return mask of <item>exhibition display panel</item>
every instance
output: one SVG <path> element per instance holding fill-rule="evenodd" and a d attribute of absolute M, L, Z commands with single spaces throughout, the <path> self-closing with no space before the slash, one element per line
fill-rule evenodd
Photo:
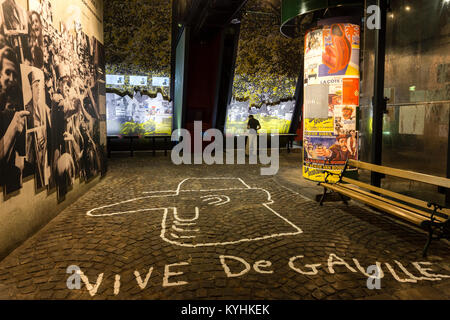
<path fill-rule="evenodd" d="M 105 26 L 105 35 L 108 41 L 108 63 L 106 67 L 106 84 L 107 132 L 108 136 L 133 136 L 170 135 L 172 131 L 173 113 L 173 107 L 171 99 L 171 70 L 170 65 L 171 53 L 172 1 L 156 0 L 150 2 L 140 0 L 132 2 L 124 2 L 116 1 L 109 4 L 105 9 L 105 13 L 109 18 Z M 131 21 L 141 27 L 132 29 L 131 33 L 125 24 L 117 24 L 116 20 Z M 117 32 L 108 32 L 115 29 Z M 123 41 L 125 36 L 128 41 Z"/>
<path fill-rule="evenodd" d="M 231 100 L 228 105 L 225 129 L 226 135 L 237 135 L 246 134 L 249 115 L 253 115 L 261 124 L 261 133 L 270 133 L 277 132 L 284 135 L 289 132 L 295 109 L 295 94 L 297 82 L 301 67 L 301 39 L 289 39 L 280 34 L 279 27 L 279 9 L 271 7 L 266 3 L 258 1 L 249 1 L 246 6 L 246 14 L 242 17 Z"/>
<path fill-rule="evenodd" d="M 105 163 L 106 127 L 105 120 L 105 71 L 102 21 L 99 17 L 100 4 L 88 5 L 81 1 L 70 1 L 70 6 L 60 1 L 38 0 L 23 1 L 5 0 L 0 5 L 2 35 L 0 37 L 1 82 L 0 103 L 0 160 L 0 182 L 5 196 L 18 193 L 30 176 L 34 177 L 36 194 L 47 189 L 49 193 L 56 189 L 60 202 L 73 187 L 75 180 L 88 181 L 106 170 Z"/>

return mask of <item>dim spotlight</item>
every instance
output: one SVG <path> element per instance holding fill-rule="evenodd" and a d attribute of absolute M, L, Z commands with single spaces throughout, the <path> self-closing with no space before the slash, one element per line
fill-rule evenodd
<path fill-rule="evenodd" d="M 411 9 L 411 7 L 410 6 L 406 6 L 405 9 L 406 11 L 410 11 Z"/>

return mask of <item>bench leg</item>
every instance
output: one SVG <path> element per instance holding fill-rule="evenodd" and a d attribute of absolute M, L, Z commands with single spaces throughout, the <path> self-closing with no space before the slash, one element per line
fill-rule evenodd
<path fill-rule="evenodd" d="M 324 191 L 320 201 L 319 205 L 322 206 L 325 199 L 327 193 L 327 189 L 324 187 Z"/>
<path fill-rule="evenodd" d="M 346 205 L 348 205 L 348 202 L 343 195 L 339 193 L 339 195 L 341 199 L 344 203 Z"/>
<path fill-rule="evenodd" d="M 425 258 L 427 256 L 427 252 L 432 240 L 433 232 L 433 228 L 432 230 L 431 222 L 429 228 L 429 233 L 428 238 L 423 250 L 422 255 Z"/>

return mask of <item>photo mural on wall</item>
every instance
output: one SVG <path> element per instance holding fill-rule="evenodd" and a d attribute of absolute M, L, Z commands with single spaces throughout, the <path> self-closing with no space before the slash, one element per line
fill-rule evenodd
<path fill-rule="evenodd" d="M 30 0 L 29 6 L 32 10 L 28 11 L 18 5 L 15 0 L 4 0 L 0 5 L 1 16 L 0 39 L 0 184 L 6 196 L 21 189 L 26 178 L 34 176 L 36 193 L 46 189 L 50 192 L 57 191 L 58 201 L 62 201 L 76 179 L 87 181 L 105 171 L 104 157 L 105 145 L 101 138 L 105 120 L 101 106 L 104 102 L 105 87 L 104 72 L 104 47 L 95 37 L 88 37 L 83 31 L 80 22 L 61 23 L 59 29 L 54 25 L 51 0 Z"/>
<path fill-rule="evenodd" d="M 173 107 L 170 97 L 172 10 L 172 1 L 162 0 L 137 0 L 133 1 L 111 0 L 105 8 L 105 49 L 107 62 L 106 67 L 107 81 L 106 85 L 107 95 L 107 132 L 109 136 L 122 135 L 158 135 L 171 134 L 172 128 Z"/>
<path fill-rule="evenodd" d="M 277 129 L 279 133 L 288 133 L 291 123 L 295 108 L 295 101 L 294 97 L 297 83 L 302 63 L 302 55 L 303 39 L 289 39 L 280 34 L 280 7 L 272 1 L 266 1 L 248 0 L 241 22 L 238 49 L 233 87 L 232 98 L 227 110 L 226 133 L 230 135 L 243 134 L 247 131 L 248 116 L 252 115 L 259 120 L 262 128 L 260 132 L 270 132 Z"/>

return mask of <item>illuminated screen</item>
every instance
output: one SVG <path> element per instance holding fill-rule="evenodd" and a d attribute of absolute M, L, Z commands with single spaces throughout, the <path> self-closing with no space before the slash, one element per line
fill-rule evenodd
<path fill-rule="evenodd" d="M 152 80 L 152 85 L 156 87 L 169 87 L 170 85 L 170 78 L 166 77 L 153 77 Z"/>
<path fill-rule="evenodd" d="M 106 84 L 109 85 L 116 85 L 121 86 L 125 84 L 125 76 L 123 75 L 106 75 Z"/>
<path fill-rule="evenodd" d="M 112 93 L 107 93 L 106 97 L 107 103 L 107 132 L 108 136 L 117 135 L 160 135 L 171 134 L 172 126 L 172 102 L 167 101 L 160 93 L 153 97 L 137 93 L 132 97 L 127 95 L 123 96 Z"/>
<path fill-rule="evenodd" d="M 114 0 L 108 0 L 108 4 L 105 8 L 105 42 L 107 46 L 106 57 L 108 62 L 106 66 L 106 73 L 111 76 L 111 81 L 107 81 L 107 135 L 134 135 L 171 134 L 172 126 L 172 107 L 170 87 L 171 65 L 172 1 L 162 0 L 136 0 L 132 1 Z M 123 75 L 123 83 L 113 81 L 115 75 Z M 127 20 L 131 23 L 122 23 Z"/>
<path fill-rule="evenodd" d="M 176 47 L 176 56 L 175 79 L 175 95 L 174 99 L 175 117 L 174 129 L 180 129 L 182 125 L 183 97 L 184 95 L 184 82 L 185 60 L 186 48 L 185 44 L 186 40 L 186 29 L 184 29 Z"/>
<path fill-rule="evenodd" d="M 130 76 L 130 85 L 137 86 L 147 86 L 148 82 L 148 80 L 146 76 Z"/>
<path fill-rule="evenodd" d="M 280 133 L 288 133 L 290 128 L 292 119 L 295 109 L 295 101 L 294 97 L 301 66 L 302 43 L 300 39 L 288 39 L 281 35 L 279 28 L 280 8 L 274 8 L 270 1 L 263 1 L 249 0 L 246 6 L 246 13 L 242 18 L 232 95 L 232 99 L 228 106 L 225 130 L 228 135 L 244 134 L 247 130 L 248 115 L 253 115 L 261 124 L 261 132 L 271 133 L 276 130 Z"/>

